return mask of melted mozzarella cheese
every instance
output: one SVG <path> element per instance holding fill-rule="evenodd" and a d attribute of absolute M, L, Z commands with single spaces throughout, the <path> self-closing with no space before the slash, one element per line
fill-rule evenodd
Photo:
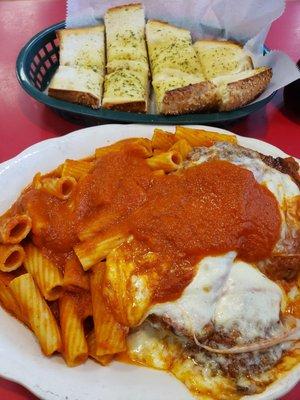
<path fill-rule="evenodd" d="M 148 315 L 153 314 L 171 321 L 173 326 L 180 331 L 186 332 L 200 336 L 204 327 L 211 321 L 214 314 L 215 306 L 223 290 L 224 285 L 230 272 L 233 261 L 236 256 L 236 252 L 230 252 L 224 255 L 216 257 L 206 257 L 199 263 L 197 272 L 192 282 L 187 286 L 179 299 L 172 302 L 161 303 L 154 306 L 149 310 Z"/>
<path fill-rule="evenodd" d="M 186 288 L 179 299 L 175 301 L 157 304 L 150 309 L 147 315 L 153 314 L 164 319 L 177 331 L 191 337 L 195 334 L 198 338 L 205 333 L 204 327 L 213 322 L 216 330 L 229 333 L 235 329 L 241 333 L 241 341 L 246 342 L 259 337 L 265 337 L 267 332 L 272 335 L 272 329 L 279 327 L 280 311 L 282 292 L 279 286 L 265 276 L 251 265 L 241 261 L 234 261 L 236 252 L 230 252 L 218 257 L 206 257 L 198 264 L 198 271 L 193 280 Z"/>
<path fill-rule="evenodd" d="M 221 365 L 226 368 L 232 364 L 232 359 L 222 355 L 208 354 L 199 349 L 198 353 L 190 353 L 185 350 L 185 340 L 164 329 L 160 325 L 157 329 L 146 320 L 136 331 L 129 334 L 127 341 L 127 354 L 132 361 L 150 367 L 169 371 L 186 386 L 195 397 L 200 400 L 219 400 L 238 399 L 244 394 L 252 394 L 256 391 L 260 392 L 270 383 L 292 369 L 299 361 L 299 355 L 289 353 L 289 357 L 282 357 L 282 351 L 287 349 L 289 345 L 285 344 L 274 347 L 268 351 L 268 360 L 271 370 L 264 371 L 263 365 L 266 361 L 265 354 L 252 353 L 250 357 L 246 353 L 239 356 L 242 361 L 240 371 L 235 378 L 231 378 L 222 373 Z M 250 377 L 247 370 L 251 371 L 251 366 L 262 364 L 262 372 L 258 374 L 254 372 Z M 278 367 L 272 368 L 279 360 Z"/>
<path fill-rule="evenodd" d="M 236 261 L 233 265 L 230 272 L 229 277 L 223 289 L 223 293 L 216 305 L 213 321 L 216 328 L 226 332 L 236 329 L 240 332 L 242 341 L 254 339 L 258 337 L 264 337 L 268 328 L 279 322 L 279 317 L 282 294 L 281 290 L 278 286 L 249 264 L 241 261 Z"/>
<path fill-rule="evenodd" d="M 130 334 L 127 339 L 128 353 L 130 359 L 148 366 L 159 369 L 169 369 L 177 355 L 180 353 L 180 348 L 178 340 L 169 331 L 162 329 L 156 329 L 146 321 L 138 330 Z"/>

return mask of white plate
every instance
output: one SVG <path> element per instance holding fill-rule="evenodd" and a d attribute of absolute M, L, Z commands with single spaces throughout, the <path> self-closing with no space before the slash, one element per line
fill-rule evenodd
<path fill-rule="evenodd" d="M 38 345 L 31 332 L 20 323 L 0 309 L 0 376 L 22 384 L 38 396 L 47 400 L 192 400 L 192 396 L 181 382 L 167 373 L 150 369 L 115 362 L 104 368 L 90 360 L 83 365 L 75 368 L 67 368 L 61 357 L 57 356 L 48 359 L 42 355 Z M 0 186 L 1 190 L 0 207 L 0 215 L 8 208 L 19 195 L 21 190 L 31 181 L 35 173 L 39 171 L 44 173 L 53 169 L 67 158 L 82 158 L 92 153 L 96 147 L 104 146 L 126 137 L 151 137 L 153 126 L 141 125 L 103 125 L 80 130 L 64 136 L 35 144 L 14 158 L 0 165 Z M 270 386 L 263 394 L 245 397 L 250 400 L 267 400 L 276 399 L 289 391 L 300 380 L 300 364 L 283 379 Z M 257 150 L 265 154 L 276 156 L 287 156 L 282 151 L 271 145 L 255 139 L 246 138 L 238 136 L 238 142 L 243 146 Z M 212 130 L 224 133 L 230 133 L 221 129 L 211 128 Z M 174 131 L 172 126 L 164 126 L 163 129 Z M 205 125 L 198 128 L 211 129 Z"/>

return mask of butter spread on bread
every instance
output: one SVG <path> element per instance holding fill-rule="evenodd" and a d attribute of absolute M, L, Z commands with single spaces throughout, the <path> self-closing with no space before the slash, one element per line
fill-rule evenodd
<path fill-rule="evenodd" d="M 253 64 L 251 58 L 244 50 L 241 45 L 230 41 L 212 40 L 198 40 L 193 45 L 200 60 L 203 72 L 205 76 L 208 80 L 217 76 L 233 73 L 241 72 L 247 70 L 253 69 Z"/>
<path fill-rule="evenodd" d="M 101 26 L 83 28 L 69 29 L 65 29 L 57 31 L 60 47 L 60 65 L 50 83 L 48 93 L 52 97 L 97 108 L 101 106 L 102 88 L 104 79 L 105 59 L 104 26 L 100 25 Z"/>
<path fill-rule="evenodd" d="M 147 50 L 145 40 L 145 18 L 143 8 L 141 4 L 131 4 L 108 9 L 104 17 L 106 33 L 107 71 L 105 78 L 105 82 L 103 102 L 103 107 L 118 110 L 140 112 L 146 112 L 148 104 L 148 78 L 149 72 Z"/>
<path fill-rule="evenodd" d="M 215 106 L 215 93 L 213 84 L 206 81 L 201 69 L 201 65 L 192 44 L 191 34 L 188 30 L 182 29 L 161 21 L 149 20 L 146 25 L 146 35 L 152 75 L 152 84 L 155 92 L 157 111 L 163 114 L 179 114 L 183 113 L 201 111 Z"/>
<path fill-rule="evenodd" d="M 105 108 L 114 109 L 125 111 L 138 112 L 145 112 L 147 104 L 146 98 L 147 96 L 148 74 L 143 71 L 138 71 L 127 69 L 119 69 L 106 75 L 105 79 L 103 105 Z"/>

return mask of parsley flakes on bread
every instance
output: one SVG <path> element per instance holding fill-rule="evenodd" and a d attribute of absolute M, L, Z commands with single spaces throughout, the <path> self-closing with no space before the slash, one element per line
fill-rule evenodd
<path fill-rule="evenodd" d="M 101 26 L 73 29 L 65 29 L 57 31 L 57 35 L 60 45 L 60 65 L 50 83 L 48 90 L 48 94 L 53 97 L 70 102 L 82 104 L 94 108 L 99 108 L 101 104 L 105 65 L 104 25 L 99 25 Z"/>
<path fill-rule="evenodd" d="M 210 82 L 205 80 L 197 55 L 192 45 L 191 33 L 187 29 L 182 29 L 161 21 L 149 20 L 146 26 L 146 35 L 150 62 L 152 74 L 152 83 L 156 99 L 156 105 L 158 113 L 167 114 L 179 114 L 204 110 L 209 109 L 215 100 L 215 95 L 213 86 Z"/>
<path fill-rule="evenodd" d="M 106 33 L 107 67 L 108 72 L 105 78 L 105 85 L 103 103 L 104 108 L 136 112 L 146 112 L 148 107 L 148 76 L 149 72 L 146 43 L 145 40 L 145 17 L 143 8 L 141 4 L 132 4 L 111 8 L 107 11 L 104 17 Z"/>

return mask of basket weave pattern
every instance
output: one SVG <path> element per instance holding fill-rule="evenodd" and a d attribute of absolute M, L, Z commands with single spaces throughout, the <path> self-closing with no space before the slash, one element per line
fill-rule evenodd
<path fill-rule="evenodd" d="M 29 72 L 30 80 L 31 84 L 35 86 L 39 91 L 44 91 L 48 85 L 51 78 L 54 72 L 57 68 L 59 64 L 59 48 L 57 39 L 53 37 L 49 42 L 44 44 L 33 57 L 29 66 Z"/>

